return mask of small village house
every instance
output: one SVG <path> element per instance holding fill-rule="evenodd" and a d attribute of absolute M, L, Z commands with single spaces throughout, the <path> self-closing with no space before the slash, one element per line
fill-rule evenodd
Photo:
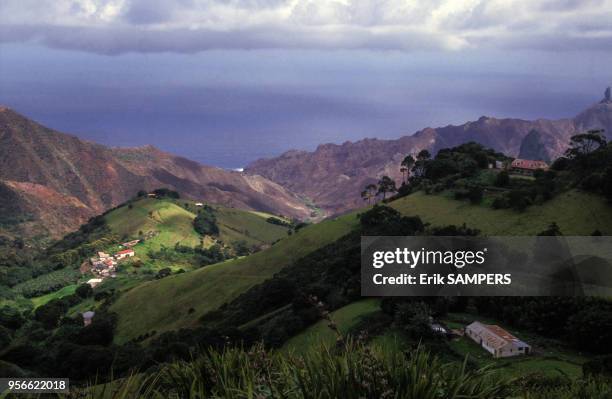
<path fill-rule="evenodd" d="M 465 327 L 465 335 L 466 335 L 490 353 L 496 358 L 508 357 L 520 355 L 525 355 L 531 353 L 531 346 L 517 338 L 502 328 L 496 325 L 487 325 L 476 321 Z"/>
<path fill-rule="evenodd" d="M 121 244 L 122 247 L 126 248 L 130 248 L 134 246 L 140 242 L 140 239 L 136 239 L 136 240 L 129 241 Z"/>
<path fill-rule="evenodd" d="M 536 170 L 547 170 L 549 165 L 545 162 L 540 160 L 534 160 L 516 159 L 512 161 L 510 167 L 510 171 L 517 174 L 527 175 L 529 176 L 533 175 Z"/>
<path fill-rule="evenodd" d="M 95 316 L 95 312 L 91 311 L 89 311 L 82 313 L 82 314 L 84 326 L 87 326 L 91 324 L 92 322 L 93 317 Z"/>
<path fill-rule="evenodd" d="M 198 207 L 203 207 L 204 205 L 203 203 L 199 202 L 195 203 L 195 206 Z"/>
<path fill-rule="evenodd" d="M 87 283 L 88 284 L 93 288 L 94 288 L 101 283 L 102 283 L 103 279 L 99 278 L 95 278 L 88 280 Z"/>
<path fill-rule="evenodd" d="M 123 250 L 118 252 L 114 255 L 117 260 L 121 260 L 128 257 L 132 257 L 136 255 L 135 254 L 134 250 L 130 248 L 130 249 Z"/>

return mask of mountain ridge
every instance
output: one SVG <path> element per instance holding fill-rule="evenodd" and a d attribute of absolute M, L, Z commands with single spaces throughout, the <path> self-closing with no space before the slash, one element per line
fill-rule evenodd
<path fill-rule="evenodd" d="M 257 175 L 248 175 L 201 164 L 160 150 L 152 146 L 130 148 L 108 147 L 50 129 L 2 105 L 0 109 L 0 180 L 3 184 L 5 198 L 12 197 L 7 190 L 21 199 L 28 214 L 28 221 L 39 222 L 35 232 L 19 221 L 21 210 L 14 210 L 12 215 L 4 215 L 0 229 L 28 237 L 49 235 L 53 239 L 75 229 L 87 218 L 98 214 L 131 198 L 140 190 L 152 190 L 163 186 L 179 191 L 188 198 L 201 200 L 240 208 L 264 211 L 304 219 L 309 216 L 310 210 L 302 199 L 277 184 Z M 57 219 L 48 217 L 51 202 L 63 209 L 65 219 L 59 224 Z M 7 223 L 8 218 L 14 222 Z"/>
<path fill-rule="evenodd" d="M 459 125 L 449 125 L 436 128 L 426 127 L 409 136 L 385 140 L 368 138 L 353 142 L 320 144 L 313 152 L 290 150 L 274 158 L 256 160 L 245 168 L 245 172 L 261 175 L 286 187 L 292 191 L 312 199 L 321 208 L 332 214 L 342 213 L 359 206 L 362 202 L 359 194 L 365 185 L 376 182 L 382 175 L 388 175 L 400 184 L 402 180 L 399 164 L 408 153 L 414 155 L 424 148 L 435 154 L 440 149 L 453 147 L 469 141 L 474 141 L 513 157 L 538 155 L 549 161 L 563 154 L 572 135 L 588 129 L 605 129 L 608 138 L 612 137 L 612 102 L 607 97 L 602 101 L 593 105 L 572 118 L 527 120 L 515 118 L 495 118 L 483 116 L 476 120 Z"/>

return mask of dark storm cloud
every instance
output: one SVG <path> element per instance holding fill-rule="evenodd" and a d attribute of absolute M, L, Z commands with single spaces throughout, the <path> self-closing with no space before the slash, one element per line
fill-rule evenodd
<path fill-rule="evenodd" d="M 437 38 L 407 30 L 384 35 L 373 33 L 359 27 L 347 28 L 340 32 L 323 33 L 315 29 L 306 27 L 299 29 L 256 27 L 225 32 L 205 29 L 196 30 L 180 29 L 168 31 L 155 31 L 131 27 L 111 29 L 103 28 L 17 25 L 0 26 L 0 42 L 35 41 L 52 48 L 88 51 L 101 54 L 119 54 L 131 52 L 153 53 L 160 52 L 194 53 L 201 51 L 217 49 L 344 49 L 419 50 L 438 48 L 444 45 Z"/>

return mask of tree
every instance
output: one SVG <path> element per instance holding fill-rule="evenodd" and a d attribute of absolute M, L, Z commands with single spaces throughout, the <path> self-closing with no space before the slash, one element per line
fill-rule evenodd
<path fill-rule="evenodd" d="M 406 182 L 406 175 L 407 171 L 409 173 L 410 169 L 414 166 L 415 160 L 412 156 L 413 155 L 407 155 L 403 160 L 401 163 L 400 170 L 402 174 L 402 183 L 405 184 Z"/>
<path fill-rule="evenodd" d="M 510 177 L 508 172 L 504 170 L 497 174 L 494 184 L 495 186 L 500 187 L 507 187 L 510 183 Z"/>
<path fill-rule="evenodd" d="M 417 154 L 417 158 L 412 169 L 413 174 L 418 177 L 422 177 L 425 175 L 427 163 L 430 159 L 431 155 L 428 150 L 424 149 Z"/>
<path fill-rule="evenodd" d="M 604 130 L 599 130 L 590 130 L 584 133 L 572 136 L 570 142 L 570 148 L 567 149 L 565 154 L 568 159 L 578 159 L 606 145 L 606 140 L 604 134 Z"/>
<path fill-rule="evenodd" d="M 194 229 L 201 235 L 219 235 L 219 229 L 216 223 L 216 218 L 215 214 L 211 211 L 205 209 L 200 211 L 196 217 L 193 222 Z"/>
<path fill-rule="evenodd" d="M 386 194 L 390 192 L 391 193 L 396 192 L 397 190 L 395 183 L 391 178 L 387 176 L 383 176 L 378 182 L 378 193 L 382 193 L 383 195 L 383 200 L 387 199 L 386 198 Z"/>
<path fill-rule="evenodd" d="M 84 299 L 92 296 L 93 295 L 93 291 L 92 287 L 88 284 L 82 284 L 77 287 L 77 288 L 75 292 L 79 297 Z"/>
<path fill-rule="evenodd" d="M 431 154 L 430 153 L 427 149 L 422 149 L 417 155 L 417 160 L 427 160 L 431 158 Z"/>
<path fill-rule="evenodd" d="M 68 306 L 63 300 L 59 299 L 55 299 L 39 307 L 35 310 L 34 315 L 35 320 L 40 322 L 48 329 L 52 329 L 57 327 L 61 318 L 66 312 L 68 310 Z"/>
<path fill-rule="evenodd" d="M 433 337 L 434 333 L 430 326 L 430 317 L 431 311 L 426 303 L 422 302 L 408 302 L 398 304 L 395 312 L 394 319 L 396 326 L 405 330 L 408 335 L 415 339 L 426 338 Z"/>
<path fill-rule="evenodd" d="M 157 198 L 162 198 L 167 197 L 165 198 L 179 199 L 180 195 L 177 191 L 171 190 L 167 188 L 158 188 L 160 189 L 156 189 L 152 192 L 156 195 Z"/>
<path fill-rule="evenodd" d="M 371 199 L 375 197 L 377 193 L 377 186 L 373 184 L 368 184 L 365 188 L 361 193 L 361 196 L 364 201 L 368 200 L 367 201 L 369 205 L 371 201 Z"/>

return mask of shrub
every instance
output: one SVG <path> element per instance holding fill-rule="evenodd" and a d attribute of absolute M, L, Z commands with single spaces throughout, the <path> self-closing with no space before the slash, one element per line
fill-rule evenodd
<path fill-rule="evenodd" d="M 156 277 L 157 279 L 161 279 L 171 275 L 171 269 L 169 268 L 162 268 L 157 272 Z"/>
<path fill-rule="evenodd" d="M 505 195 L 500 195 L 494 199 L 492 203 L 492 207 L 495 209 L 505 209 L 510 207 L 510 202 L 507 196 Z"/>
<path fill-rule="evenodd" d="M 506 187 L 510 185 L 510 176 L 508 172 L 504 170 L 498 173 L 495 180 L 494 185 L 498 187 Z"/>
<path fill-rule="evenodd" d="M 92 287 L 88 284 L 80 284 L 75 291 L 76 295 L 83 299 L 91 297 L 93 295 L 93 291 Z"/>
<path fill-rule="evenodd" d="M 291 225 L 291 223 L 289 223 L 278 218 L 274 217 L 270 217 L 266 219 L 266 222 L 277 225 L 281 226 L 290 227 Z"/>
<path fill-rule="evenodd" d="M 193 222 L 194 228 L 199 234 L 204 235 L 219 235 L 219 229 L 216 223 L 216 218 L 213 211 L 205 210 L 201 210 L 196 217 Z"/>

